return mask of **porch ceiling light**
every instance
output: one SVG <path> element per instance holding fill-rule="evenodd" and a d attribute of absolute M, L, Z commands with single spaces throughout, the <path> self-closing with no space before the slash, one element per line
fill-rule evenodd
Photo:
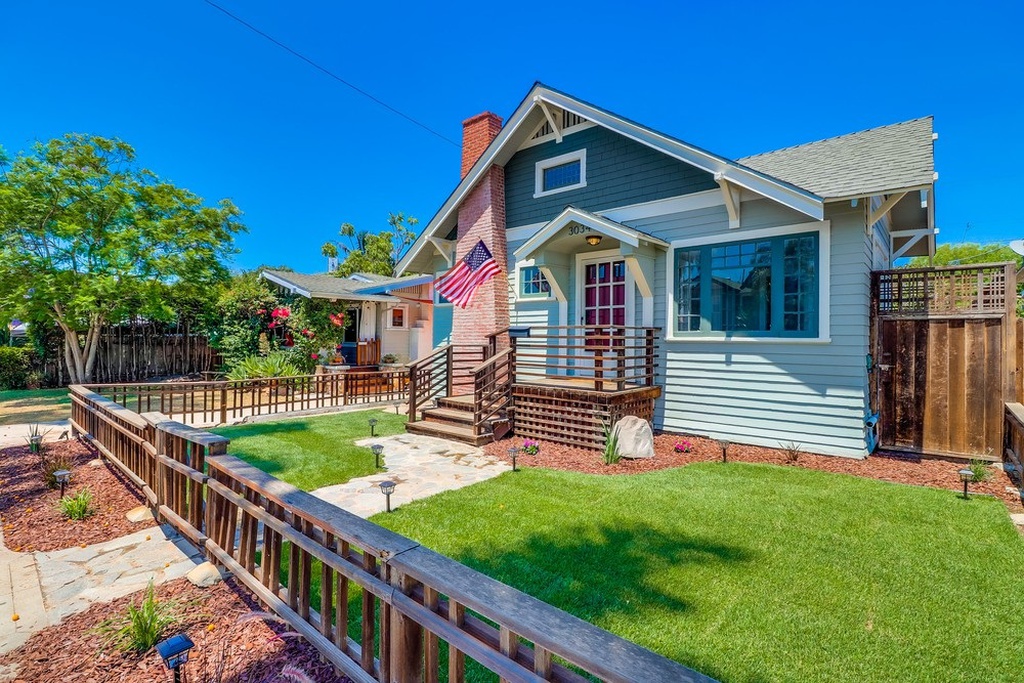
<path fill-rule="evenodd" d="M 585 236 L 586 242 L 591 246 L 598 246 L 601 242 L 603 238 L 601 234 L 589 234 Z"/>
<path fill-rule="evenodd" d="M 969 468 L 962 468 L 957 472 L 963 484 L 963 496 L 965 500 L 968 499 L 968 485 L 974 477 L 974 471 Z"/>

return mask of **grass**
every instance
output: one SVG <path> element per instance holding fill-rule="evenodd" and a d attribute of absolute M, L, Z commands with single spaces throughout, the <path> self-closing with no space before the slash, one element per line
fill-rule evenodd
<path fill-rule="evenodd" d="M 0 426 L 29 423 L 54 422 L 70 418 L 70 400 L 66 387 L 56 389 L 12 390 L 0 390 Z"/>
<path fill-rule="evenodd" d="M 376 434 L 380 436 L 403 433 L 406 417 L 378 410 L 368 410 L 296 419 L 257 423 L 219 428 L 212 430 L 231 439 L 229 453 L 246 461 L 272 475 L 305 490 L 313 490 L 325 486 L 343 483 L 357 477 L 373 474 L 375 461 L 369 448 L 354 445 L 353 441 L 369 437 L 368 419 L 374 417 L 378 419 Z"/>
<path fill-rule="evenodd" d="M 748 683 L 767 681 L 1017 680 L 1024 657 L 1012 641 L 1024 628 L 1018 583 L 1024 574 L 1024 543 L 1000 503 L 978 497 L 963 502 L 952 492 L 891 484 L 810 470 L 762 465 L 707 463 L 637 476 L 607 477 L 530 469 L 409 504 L 373 520 L 550 603 L 718 679 Z"/>

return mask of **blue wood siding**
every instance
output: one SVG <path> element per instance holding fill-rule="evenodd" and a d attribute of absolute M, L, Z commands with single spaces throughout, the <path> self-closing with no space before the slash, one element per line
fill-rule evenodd
<path fill-rule="evenodd" d="M 550 220 L 569 204 L 592 212 L 717 188 L 712 175 L 599 126 L 594 126 L 564 137 L 561 143 L 550 141 L 518 151 L 505 166 L 506 196 L 506 225 L 512 227 Z M 536 162 L 584 148 L 587 150 L 586 171 L 586 186 L 534 199 Z"/>

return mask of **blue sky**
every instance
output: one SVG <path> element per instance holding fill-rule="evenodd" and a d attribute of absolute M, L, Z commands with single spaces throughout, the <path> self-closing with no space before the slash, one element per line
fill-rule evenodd
<path fill-rule="evenodd" d="M 589 2 L 585 3 L 435 3 L 249 2 L 217 0 L 220 5 L 453 141 L 461 138 L 461 120 L 486 109 L 508 117 L 535 79 L 725 156 L 736 157 L 929 114 L 936 116 L 937 218 L 941 241 L 1005 241 L 1024 237 L 1019 201 L 1024 153 L 1024 53 L 1021 49 L 1022 3 L 774 3 Z M 228 196 L 243 210 L 250 232 L 240 238 L 236 266 L 250 269 L 264 263 L 311 271 L 325 267 L 318 248 L 346 221 L 373 232 L 385 228 L 388 211 L 405 211 L 427 222 L 458 181 L 459 149 L 324 75 L 200 0 L 111 2 L 5 2 L 0 10 L 0 144 L 11 154 L 70 131 L 120 137 L 134 146 L 143 165 L 212 202 Z"/>

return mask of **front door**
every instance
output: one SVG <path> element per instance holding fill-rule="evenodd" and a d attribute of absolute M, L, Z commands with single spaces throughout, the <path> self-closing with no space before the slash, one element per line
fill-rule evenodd
<path fill-rule="evenodd" d="M 627 270 L 624 259 L 583 262 L 583 303 L 581 324 L 588 326 L 624 326 L 626 319 Z"/>

